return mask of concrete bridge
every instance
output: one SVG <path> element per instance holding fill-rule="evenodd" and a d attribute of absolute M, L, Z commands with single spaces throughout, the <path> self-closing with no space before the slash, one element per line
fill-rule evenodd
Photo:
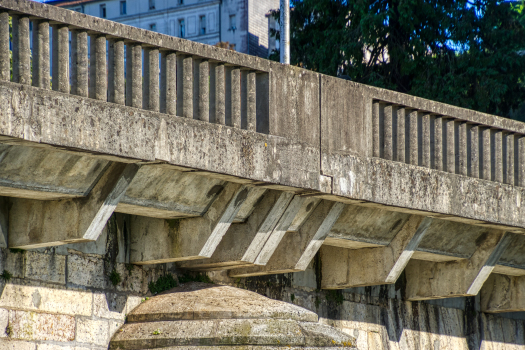
<path fill-rule="evenodd" d="M 176 262 L 180 268 L 201 271 L 226 270 L 232 278 L 303 271 L 316 260 L 323 290 L 393 284 L 403 275 L 407 301 L 480 295 L 482 312 L 525 311 L 525 145 L 525 127 L 523 123 L 352 82 L 281 64 L 144 30 L 26 0 L 0 0 L 0 196 L 0 245 L 24 250 L 96 241 L 113 213 L 126 213 L 118 224 L 129 247 L 125 262 L 140 265 Z"/>

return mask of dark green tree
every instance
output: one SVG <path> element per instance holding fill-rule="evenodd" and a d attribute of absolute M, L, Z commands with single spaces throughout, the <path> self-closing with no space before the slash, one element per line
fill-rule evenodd
<path fill-rule="evenodd" d="M 355 81 L 494 114 L 505 116 L 514 115 L 525 98 L 525 13 L 522 3 L 490 0 L 292 0 L 291 23 L 291 60 L 293 64 L 329 75 L 347 75 Z"/>

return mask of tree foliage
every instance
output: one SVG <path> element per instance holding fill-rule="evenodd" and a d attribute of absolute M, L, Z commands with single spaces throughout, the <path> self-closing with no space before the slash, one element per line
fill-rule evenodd
<path fill-rule="evenodd" d="M 292 0 L 291 23 L 291 59 L 294 64 L 329 75 L 347 75 L 355 81 L 494 114 L 507 116 L 525 100 L 525 14 L 523 3 L 487 0 Z"/>

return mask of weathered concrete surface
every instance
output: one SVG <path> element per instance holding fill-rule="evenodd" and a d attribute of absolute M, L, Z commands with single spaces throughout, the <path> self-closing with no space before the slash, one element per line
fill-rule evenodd
<path fill-rule="evenodd" d="M 247 203 L 251 192 L 257 192 L 262 195 L 258 189 L 237 184 L 229 183 L 218 193 L 217 198 L 202 217 L 174 220 L 168 220 L 136 216 L 131 219 L 131 262 L 138 264 L 146 264 L 207 258 L 211 257 L 243 205 L 249 206 L 253 203 Z"/>
<path fill-rule="evenodd" d="M 90 192 L 88 196 L 84 197 L 54 201 L 41 201 L 16 198 L 12 198 L 9 221 L 9 246 L 13 248 L 34 248 L 60 245 L 75 242 L 95 241 L 100 234 L 132 180 L 139 168 L 136 164 L 111 163 L 104 171 L 102 175 Z"/>
<path fill-rule="evenodd" d="M 245 265 L 253 264 L 259 254 L 275 228 L 279 220 L 285 211 L 294 196 L 293 193 L 269 190 L 262 196 L 251 213 L 246 222 L 231 225 L 219 244 L 215 252 L 209 259 L 188 261 L 180 264 L 180 266 L 194 269 L 207 270 L 214 268 L 224 269 L 228 266 Z"/>
<path fill-rule="evenodd" d="M 483 225 L 489 223 L 501 225 L 501 229 L 513 232 L 522 232 L 525 225 L 525 188 L 517 187 L 448 173 L 402 163 L 375 158 L 365 158 L 348 155 L 333 155 L 323 160 L 323 173 L 333 176 L 333 194 L 359 201 L 368 201 L 391 207 L 395 210 L 411 213 L 447 217 L 448 219 Z"/>
<path fill-rule="evenodd" d="M 481 290 L 480 295 L 480 299 L 481 311 L 489 313 L 514 312 L 521 311 L 525 311 L 525 296 L 523 292 L 525 285 L 525 276 L 507 276 L 493 273 L 486 281 Z"/>
<path fill-rule="evenodd" d="M 234 269 L 229 273 L 231 277 L 245 277 L 299 271 L 305 270 L 318 251 L 332 227 L 338 219 L 341 213 L 344 209 L 345 204 L 326 201 L 322 200 L 317 206 L 296 233 L 292 231 L 286 233 L 266 265 Z"/>
<path fill-rule="evenodd" d="M 272 136 L 186 118 L 177 118 L 158 113 L 86 99 L 80 97 L 27 87 L 15 83 L 2 82 L 0 86 L 0 102 L 4 107 L 0 112 L 0 134 L 18 139 L 64 147 L 110 156 L 117 156 L 125 162 L 160 160 L 174 165 L 258 181 L 298 188 L 319 190 L 319 148 L 282 137 Z"/>
<path fill-rule="evenodd" d="M 500 257 L 508 246 L 512 243 L 512 236 L 501 231 L 489 230 L 478 237 L 476 242 L 478 247 L 469 259 L 463 259 L 458 261 L 440 262 L 435 262 L 415 260 L 410 261 L 406 268 L 407 289 L 405 297 L 409 300 L 419 300 L 463 296 L 473 296 L 477 295 L 484 283 L 491 273 Z"/>
<path fill-rule="evenodd" d="M 0 195 L 6 196 L 39 199 L 58 199 L 79 197 L 87 195 L 100 175 L 107 165 L 107 161 L 65 152 L 57 152 L 48 148 L 28 147 L 13 145 L 0 144 Z"/>
<path fill-rule="evenodd" d="M 109 349 L 146 349 L 183 346 L 255 346 L 269 348 L 336 348 L 354 348 L 355 344 L 354 338 L 331 327 L 319 323 L 316 314 L 300 307 L 269 299 L 255 293 L 228 286 L 222 286 L 199 283 L 190 283 L 181 287 L 173 289 L 142 304 L 129 314 L 127 322 L 113 338 L 110 343 Z"/>
<path fill-rule="evenodd" d="M 322 279 L 321 284 L 323 289 L 335 289 L 395 283 L 407 265 L 419 243 L 427 233 L 432 223 L 432 219 L 413 215 L 403 222 L 398 221 L 392 230 L 398 231 L 387 247 L 375 248 L 368 248 L 353 250 L 345 248 L 325 247 L 321 249 L 322 269 Z"/>

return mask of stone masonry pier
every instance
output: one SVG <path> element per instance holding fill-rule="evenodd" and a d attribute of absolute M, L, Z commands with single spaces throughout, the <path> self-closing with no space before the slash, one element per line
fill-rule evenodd
<path fill-rule="evenodd" d="M 356 83 L 281 64 L 132 27 L 27 0 L 0 0 L 0 247 L 39 251 L 74 244 L 99 244 L 109 219 L 118 215 L 116 222 L 128 249 L 119 263 L 143 265 L 175 263 L 178 269 L 203 272 L 225 270 L 230 277 L 239 278 L 305 271 L 317 260 L 319 289 L 339 289 L 394 284 L 402 277 L 406 289 L 405 300 L 413 301 L 478 295 L 481 311 L 491 313 L 525 311 L 525 128 L 525 124 L 519 122 Z"/>

